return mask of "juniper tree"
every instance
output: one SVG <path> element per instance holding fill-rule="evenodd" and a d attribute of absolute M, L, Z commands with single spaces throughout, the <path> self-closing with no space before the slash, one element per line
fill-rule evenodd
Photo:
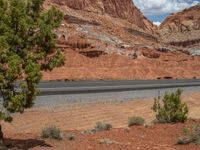
<path fill-rule="evenodd" d="M 168 123 L 175 122 L 173 123 L 180 122 L 184 122 L 187 120 L 188 116 L 188 111 L 189 113 L 188 107 L 186 103 L 182 102 L 181 98 L 182 90 L 178 89 L 176 92 L 170 93 L 166 93 L 163 98 L 162 101 L 162 103 L 160 103 L 160 97 L 159 95 L 158 99 L 155 99 L 154 104 L 152 108 L 152 109 L 156 114 L 156 121 L 158 121 L 160 123 Z"/>
<path fill-rule="evenodd" d="M 56 48 L 56 36 L 54 30 L 59 27 L 63 17 L 63 14 L 57 8 L 53 7 L 51 9 L 45 10 L 43 7 L 44 0 L 0 0 L 0 95 L 1 99 L 0 120 L 11 122 L 12 120 L 11 114 L 17 112 L 23 113 L 24 109 L 29 108 L 33 106 L 33 102 L 35 98 L 38 93 L 37 86 L 41 79 L 43 70 L 50 70 L 63 64 L 64 62 L 64 58 L 61 51 Z M 0 139 L 2 144 L 3 140 Z"/>

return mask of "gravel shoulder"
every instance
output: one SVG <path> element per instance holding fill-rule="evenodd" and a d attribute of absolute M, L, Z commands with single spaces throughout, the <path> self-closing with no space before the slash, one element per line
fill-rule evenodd
<path fill-rule="evenodd" d="M 142 98 L 126 101 L 107 101 L 76 103 L 72 103 L 67 105 L 50 107 L 41 107 L 35 108 L 28 110 L 23 114 L 14 114 L 14 120 L 11 125 L 3 122 L 5 131 L 11 133 L 34 133 L 38 134 L 43 127 L 47 125 L 52 124 L 57 126 L 63 130 L 81 130 L 93 128 L 96 122 L 101 121 L 108 122 L 112 124 L 114 128 L 122 128 L 127 126 L 127 122 L 129 117 L 136 116 L 144 117 L 148 124 L 154 119 L 154 114 L 151 108 L 154 102 L 154 98 Z M 189 117 L 196 119 L 200 119 L 200 102 L 199 98 L 200 96 L 200 92 L 193 92 L 191 93 L 187 93 L 183 95 L 183 99 L 188 105 L 190 110 Z"/>

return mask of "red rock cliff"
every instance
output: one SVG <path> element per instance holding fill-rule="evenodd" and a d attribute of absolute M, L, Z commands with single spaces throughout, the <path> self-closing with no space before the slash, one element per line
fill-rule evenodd
<path fill-rule="evenodd" d="M 146 18 L 144 16 L 138 8 L 133 4 L 132 0 L 52 0 L 53 2 L 58 4 L 61 5 L 66 5 L 71 8 L 74 9 L 80 10 L 91 11 L 101 13 L 106 13 L 113 17 L 125 19 L 130 22 L 136 25 L 144 30 L 154 30 L 152 29 L 156 27 Z"/>
<path fill-rule="evenodd" d="M 181 12 L 180 12 L 173 14 L 166 18 L 166 20 L 161 24 L 160 28 L 160 32 L 161 36 L 165 43 L 171 43 L 176 46 L 184 46 L 182 47 L 188 46 L 199 43 L 200 39 L 200 5 L 196 5 L 198 6 L 194 6 L 188 9 L 186 9 Z"/>

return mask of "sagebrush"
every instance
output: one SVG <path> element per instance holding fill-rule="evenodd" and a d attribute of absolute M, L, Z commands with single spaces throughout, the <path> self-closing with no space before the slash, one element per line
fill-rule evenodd
<path fill-rule="evenodd" d="M 101 131 L 110 130 L 112 127 L 112 125 L 108 123 L 98 122 L 97 121 L 95 128 L 96 131 Z"/>
<path fill-rule="evenodd" d="M 184 129 L 184 133 L 183 137 L 179 137 L 178 142 L 178 144 L 189 144 L 191 143 L 200 144 L 200 125 L 196 125 L 191 128 Z"/>
<path fill-rule="evenodd" d="M 60 129 L 56 127 L 51 125 L 52 126 L 48 126 L 43 129 L 42 130 L 41 137 L 44 138 L 48 138 L 53 139 L 62 140 L 63 136 L 62 138 L 62 131 Z"/>
<path fill-rule="evenodd" d="M 137 117 L 135 116 L 128 119 L 128 126 L 130 127 L 136 125 L 144 125 L 145 121 L 144 118 L 140 117 Z"/>

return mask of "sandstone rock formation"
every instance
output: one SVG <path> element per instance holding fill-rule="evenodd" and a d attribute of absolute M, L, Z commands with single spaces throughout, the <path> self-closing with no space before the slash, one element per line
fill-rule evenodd
<path fill-rule="evenodd" d="M 103 14 L 107 13 L 113 17 L 118 18 L 125 19 L 130 22 L 145 30 L 151 30 L 153 33 L 153 30 L 155 27 L 152 22 L 151 22 L 147 19 L 144 16 L 137 7 L 133 4 L 132 0 L 53 0 L 53 2 L 58 4 L 62 6 L 63 5 L 65 5 L 73 9 L 80 10 L 90 11 L 91 12 Z"/>
<path fill-rule="evenodd" d="M 173 14 L 166 18 L 166 19 L 161 25 L 159 31 L 160 29 L 160 34 L 162 39 L 165 43 L 169 43 L 171 45 L 181 47 L 185 47 L 189 48 L 189 50 L 195 49 L 199 49 L 200 51 L 200 5 L 198 5 L 184 10 L 181 12 L 180 12 Z"/>
<path fill-rule="evenodd" d="M 192 56 L 182 48 L 177 48 L 177 46 L 170 46 L 161 42 L 162 40 L 167 43 L 164 38 L 168 35 L 172 34 L 168 26 L 163 24 L 160 29 L 160 31 L 166 31 L 165 34 L 161 34 L 163 40 L 159 39 L 158 28 L 151 22 L 145 18 L 138 8 L 137 9 L 131 0 L 45 0 L 45 9 L 52 5 L 53 5 L 61 9 L 65 15 L 61 27 L 56 31 L 55 31 L 58 36 L 58 46 L 62 49 L 66 59 L 63 67 L 55 69 L 51 72 L 44 72 L 44 80 L 82 80 L 125 79 L 138 79 L 187 78 L 200 78 L 200 58 L 197 56 Z M 180 31 L 177 28 L 177 33 Z"/>

